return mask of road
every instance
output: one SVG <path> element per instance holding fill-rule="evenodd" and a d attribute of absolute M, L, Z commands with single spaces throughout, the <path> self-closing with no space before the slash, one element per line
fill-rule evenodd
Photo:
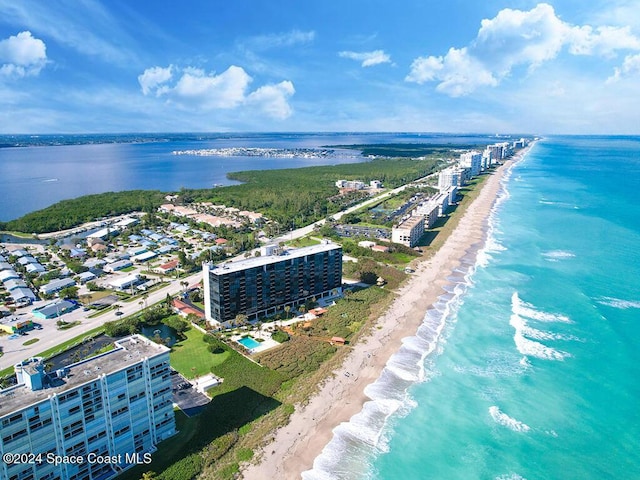
<path fill-rule="evenodd" d="M 0 370 L 10 367 L 21 361 L 85 333 L 101 325 L 107 321 L 112 321 L 139 312 L 141 308 L 138 297 L 130 302 L 118 302 L 122 315 L 116 316 L 113 310 L 89 319 L 87 315 L 94 311 L 86 312 L 79 308 L 74 311 L 64 315 L 63 319 L 68 322 L 81 321 L 81 324 L 65 330 L 58 330 L 56 324 L 57 319 L 34 319 L 42 326 L 42 330 L 33 330 L 15 339 L 9 339 L 7 335 L 0 336 L 0 345 L 3 349 L 4 354 L 0 357 Z M 190 286 L 201 280 L 201 271 L 188 277 L 174 280 L 168 285 L 156 291 L 150 293 L 146 301 L 148 306 L 166 299 L 166 294 L 177 295 L 182 289 L 181 282 L 188 281 Z M 38 337 L 39 341 L 31 345 L 26 346 L 22 343 Z M 25 314 L 28 318 L 32 318 L 32 314 Z"/>
<path fill-rule="evenodd" d="M 57 330 L 56 319 L 35 320 L 43 326 L 43 330 L 31 330 L 27 335 L 11 340 L 6 336 L 0 336 L 0 345 L 3 349 L 4 354 L 0 357 L 0 370 L 7 368 L 21 361 L 85 333 L 101 325 L 107 321 L 112 321 L 139 312 L 141 307 L 137 298 L 130 302 L 120 302 L 122 315 L 116 316 L 113 310 L 93 318 L 88 318 L 85 311 L 78 309 L 64 315 L 64 320 L 68 322 L 81 321 L 80 324 L 67 330 Z M 201 281 L 201 271 L 188 277 L 174 280 L 167 286 L 150 293 L 146 301 L 148 306 L 166 299 L 167 294 L 176 296 L 182 289 L 181 282 L 187 281 L 190 286 Z M 410 186 L 413 182 L 381 194 L 342 211 L 332 215 L 333 219 L 338 220 L 343 216 L 396 194 Z M 314 228 L 325 224 L 325 218 L 307 226 L 299 228 L 279 237 L 272 239 L 269 243 L 279 243 L 303 237 L 313 232 Z M 22 343 L 35 338 L 39 339 L 36 343 L 26 346 Z M 231 260 L 235 261 L 245 258 L 243 253 Z M 436 174 L 432 174 L 416 181 L 422 181 Z"/>

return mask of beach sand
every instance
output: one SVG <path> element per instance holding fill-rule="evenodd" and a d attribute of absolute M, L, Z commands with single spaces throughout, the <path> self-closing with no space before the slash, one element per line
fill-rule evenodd
<path fill-rule="evenodd" d="M 501 166 L 485 181 L 478 196 L 468 207 L 458 225 L 440 249 L 429 259 L 421 262 L 412 276 L 398 291 L 398 295 L 390 307 L 377 321 L 369 336 L 359 340 L 340 368 L 334 371 L 334 375 L 326 380 L 316 395 L 304 406 L 297 405 L 289 424 L 275 431 L 273 439 L 259 453 L 261 461 L 254 465 L 248 465 L 242 470 L 243 478 L 248 480 L 277 479 L 299 479 L 303 471 L 311 469 L 315 459 L 332 437 L 334 428 L 362 410 L 363 404 L 370 399 L 364 393 L 365 387 L 376 380 L 390 357 L 401 348 L 403 338 L 415 335 L 429 306 L 436 302 L 439 295 L 443 294 L 447 279 L 460 264 L 463 257 L 483 243 L 485 239 L 488 219 L 500 188 L 500 180 L 513 163 L 526 153 L 526 149 Z"/>

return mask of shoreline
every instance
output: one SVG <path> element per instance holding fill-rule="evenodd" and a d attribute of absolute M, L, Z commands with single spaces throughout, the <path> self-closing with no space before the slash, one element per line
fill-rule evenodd
<path fill-rule="evenodd" d="M 452 282 L 446 279 L 464 262 L 464 257 L 472 253 L 476 256 L 480 246 L 486 241 L 489 218 L 502 187 L 501 181 L 514 165 L 526 155 L 535 143 L 533 143 L 500 166 L 483 184 L 478 195 L 467 208 L 456 227 L 443 244 L 428 260 L 421 261 L 414 274 L 396 293 L 396 297 L 390 307 L 375 322 L 369 335 L 360 339 L 341 365 L 324 381 L 319 390 L 304 406 L 297 406 L 288 424 L 274 432 L 272 440 L 260 450 L 260 463 L 243 466 L 242 477 L 248 480 L 267 478 L 299 479 L 302 472 L 312 469 L 314 461 L 333 437 L 333 429 L 360 412 L 366 402 L 371 400 L 364 392 L 365 388 L 379 378 L 390 357 L 400 349 L 403 338 L 414 336 L 422 323 L 426 312 L 445 291 L 444 287 Z"/>

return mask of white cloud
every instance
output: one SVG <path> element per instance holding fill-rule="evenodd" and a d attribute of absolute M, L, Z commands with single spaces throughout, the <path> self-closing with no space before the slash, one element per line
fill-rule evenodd
<path fill-rule="evenodd" d="M 290 47 L 295 45 L 312 43 L 314 41 L 316 35 L 315 31 L 308 31 L 292 30 L 292 31 L 252 37 L 243 42 L 245 46 L 253 50 L 265 50 L 273 48 Z"/>
<path fill-rule="evenodd" d="M 433 81 L 439 82 L 436 89 L 452 96 L 466 95 L 483 86 L 496 86 L 513 72 L 514 67 L 525 65 L 530 73 L 541 65 L 556 58 L 564 48 L 572 55 L 599 55 L 612 58 L 620 50 L 640 50 L 640 38 L 634 35 L 628 27 L 599 26 L 595 28 L 589 25 L 577 26 L 568 23 L 559 18 L 551 5 L 542 3 L 528 11 L 502 9 L 493 19 L 484 19 L 475 39 L 465 48 L 451 48 L 445 56 L 428 56 L 415 58 L 405 81 L 421 84 Z"/>
<path fill-rule="evenodd" d="M 252 92 L 248 92 L 249 85 L 254 80 L 243 68 L 233 65 L 220 74 L 208 73 L 201 69 L 192 67 L 178 68 L 171 65 L 167 67 L 152 67 L 145 70 L 138 78 L 144 96 L 153 95 L 165 98 L 171 103 L 183 108 L 194 109 L 202 111 L 209 111 L 221 109 L 234 109 L 244 105 L 255 107 L 269 116 L 278 119 L 288 118 L 293 112 L 287 100 L 296 92 L 291 81 L 284 81 L 278 84 L 270 84 L 262 86 Z"/>
<path fill-rule="evenodd" d="M 146 69 L 142 74 L 138 76 L 138 81 L 141 86 L 143 94 L 146 95 L 150 94 L 153 89 L 158 97 L 162 92 L 160 86 L 172 79 L 172 75 L 173 65 L 170 66 L 165 68 L 159 67 L 154 67 Z"/>
<path fill-rule="evenodd" d="M 211 74 L 207 75 L 203 70 L 191 69 L 185 71 L 172 90 L 171 93 L 182 101 L 192 101 L 206 109 L 223 109 L 234 108 L 244 101 L 246 90 L 252 79 L 242 68 L 233 65 L 219 75 Z"/>
<path fill-rule="evenodd" d="M 436 89 L 451 96 L 457 97 L 468 94 L 480 86 L 495 86 L 498 82 L 491 72 L 485 69 L 482 63 L 468 54 L 467 48 L 457 49 L 451 48 L 445 57 L 420 57 L 414 60 L 411 67 L 411 71 L 405 80 L 421 84 L 434 80 L 440 81 Z"/>
<path fill-rule="evenodd" d="M 50 39 L 90 56 L 98 56 L 123 64 L 130 64 L 137 56 L 130 46 L 135 45 L 143 26 L 140 21 L 136 36 L 132 36 L 122 28 L 122 20 L 111 14 L 103 2 L 92 0 L 69 2 L 43 2 L 36 0 L 22 0 L 18 2 L 11 0 L 0 0 L 0 10 L 4 22 L 11 24 L 21 25 Z"/>
<path fill-rule="evenodd" d="M 16 35 L 0 41 L 0 74 L 5 76 L 18 77 L 33 76 L 38 75 L 47 62 L 46 50 L 46 46 L 43 41 L 32 36 L 31 32 L 27 31 L 23 31 Z"/>
<path fill-rule="evenodd" d="M 259 88 L 247 97 L 247 103 L 258 105 L 261 110 L 271 117 L 283 120 L 292 115 L 292 109 L 287 100 L 296 92 L 291 81 L 284 81 L 274 85 L 266 85 Z"/>
<path fill-rule="evenodd" d="M 341 57 L 346 58 L 354 60 L 361 62 L 361 67 L 368 67 L 384 63 L 390 63 L 391 61 L 390 56 L 382 50 L 374 50 L 376 51 L 366 52 L 342 51 L 337 54 Z"/>
<path fill-rule="evenodd" d="M 624 78 L 638 76 L 640 76 L 640 53 L 635 55 L 630 55 L 626 57 L 621 67 L 615 69 L 613 76 L 609 77 L 607 80 L 608 83 L 612 83 Z"/>

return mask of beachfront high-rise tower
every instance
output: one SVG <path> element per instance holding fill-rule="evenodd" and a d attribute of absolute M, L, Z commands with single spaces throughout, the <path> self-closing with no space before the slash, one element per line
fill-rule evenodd
<path fill-rule="evenodd" d="M 318 299 L 339 293 L 342 285 L 342 247 L 324 240 L 322 244 L 289 250 L 282 250 L 273 246 L 263 247 L 260 256 L 218 265 L 203 263 L 203 280 L 205 299 L 205 312 L 207 320 L 213 323 L 226 323 L 234 320 L 238 314 L 246 315 L 250 320 L 273 314 L 287 306 L 295 307 L 304 302 L 314 298 Z"/>
<path fill-rule="evenodd" d="M 0 479 L 32 479 L 45 480 L 62 479 L 105 480 L 134 465 L 147 463 L 157 444 L 175 433 L 175 424 L 169 364 L 169 349 L 138 335 L 115 341 L 115 349 L 50 373 L 45 371 L 45 366 L 39 358 L 32 358 L 14 366 L 18 384 L 0 391 L 0 451 L 4 461 L 0 463 Z"/>

